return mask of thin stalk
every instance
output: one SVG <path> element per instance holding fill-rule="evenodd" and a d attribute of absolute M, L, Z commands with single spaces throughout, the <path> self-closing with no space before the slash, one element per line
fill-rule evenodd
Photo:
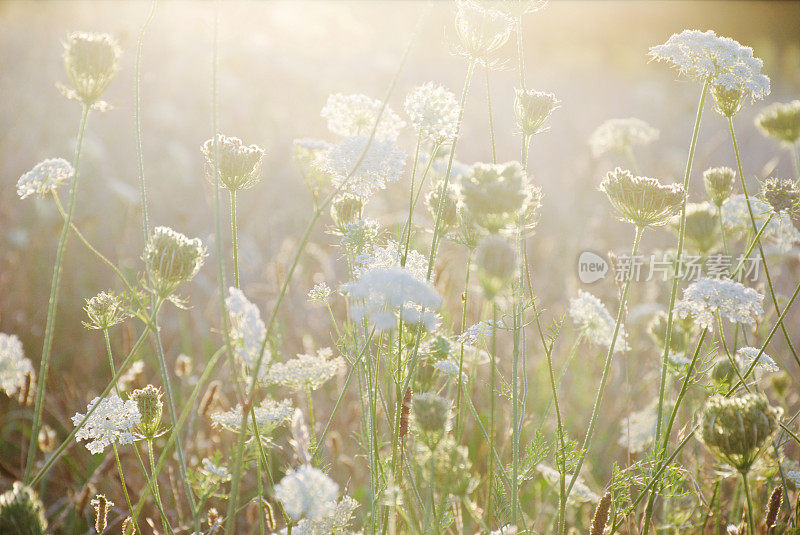
<path fill-rule="evenodd" d="M 565 450 L 565 441 L 563 424 L 558 400 L 557 387 L 553 370 L 552 355 L 552 346 L 546 352 L 546 356 L 548 367 L 551 389 L 553 405 L 555 409 L 557 421 L 557 434 L 559 442 L 557 447 L 561 448 L 562 452 Z M 556 533 L 561 533 L 561 525 L 565 522 L 564 518 L 566 509 L 566 494 L 565 479 L 566 467 L 563 461 L 563 453 L 556 456 L 557 461 L 561 459 L 560 466 L 558 467 L 560 475 L 559 482 L 559 510 Z"/>
<path fill-rule="evenodd" d="M 124 474 L 121 463 L 116 442 L 111 444 L 112 445 L 116 461 L 116 464 L 118 471 L 123 492 L 126 502 L 129 511 L 133 511 L 133 507 L 129 495 L 125 481 Z M 137 533 L 141 533 L 139 529 L 138 524 L 134 518 L 134 523 Z"/>
<path fill-rule="evenodd" d="M 488 423 L 489 441 L 489 446 L 491 450 L 495 450 L 495 394 L 497 370 L 497 336 L 495 327 L 497 323 L 498 307 L 496 303 L 492 302 L 492 339 L 491 344 L 492 348 L 490 366 L 490 383 L 488 391 L 489 397 L 489 419 Z M 490 515 L 492 499 L 492 489 L 494 481 L 494 460 L 491 455 L 488 460 L 487 479 L 488 488 L 485 511 Z M 498 460 L 498 465 L 502 471 L 502 465 Z M 514 486 L 514 482 L 512 482 L 512 490 Z"/>
<path fill-rule="evenodd" d="M 233 265 L 234 284 L 236 288 L 240 288 L 239 277 L 238 246 L 237 208 L 236 190 L 230 190 L 230 209 L 231 223 L 232 243 Z"/>
<path fill-rule="evenodd" d="M 460 342 L 459 367 L 457 382 L 456 405 L 456 412 L 455 435 L 458 439 L 461 435 L 462 423 L 463 423 L 461 407 L 461 397 L 464 356 L 464 343 Z M 469 288 L 470 271 L 473 253 L 473 249 L 470 248 L 468 255 L 465 272 L 465 283 L 464 292 L 462 296 L 462 307 L 461 328 L 460 332 L 463 333 L 466 329 L 466 322 Z"/>
<path fill-rule="evenodd" d="M 157 0 L 153 0 L 147 17 L 140 29 L 137 42 L 137 49 L 135 65 L 135 101 L 134 118 L 136 126 L 136 141 L 138 177 L 140 185 L 140 198 L 142 217 L 142 226 L 144 243 L 147 243 L 149 236 L 149 227 L 147 201 L 146 184 L 144 174 L 142 140 L 141 109 L 141 66 L 143 42 L 145 31 L 154 17 Z"/>
<path fill-rule="evenodd" d="M 718 217 L 720 228 L 721 236 L 723 244 L 723 250 L 725 255 L 728 256 L 728 248 L 726 240 L 726 234 L 724 225 L 723 221 L 722 210 L 721 205 L 718 210 Z"/>
<path fill-rule="evenodd" d="M 743 488 L 746 498 L 747 507 L 747 511 L 748 533 L 751 535 L 756 533 L 755 528 L 754 516 L 750 490 L 746 471 L 740 472 L 743 484 Z"/>
<path fill-rule="evenodd" d="M 31 436 L 23 480 L 29 485 L 37 448 L 36 438 L 40 428 L 44 404 L 44 398 L 49 369 L 53 338 L 55 330 L 57 306 L 65 247 L 74 212 L 76 202 L 80 160 L 90 106 L 83 104 L 74 157 L 73 161 L 74 175 L 70 188 L 69 204 L 57 247 L 49 298 L 43 346 L 38 378 L 37 390 Z"/>
<path fill-rule="evenodd" d="M 789 146 L 789 150 L 791 155 L 794 173 L 796 180 L 800 180 L 800 142 L 797 142 Z"/>
<path fill-rule="evenodd" d="M 568 498 L 571 491 L 580 473 L 582 466 L 590 447 L 605 387 L 607 381 L 611 363 L 622 320 L 624 314 L 631 282 L 633 277 L 628 277 L 625 283 L 619 306 L 618 314 L 608 351 L 605 360 L 602 374 L 589 425 L 582 447 L 583 452 L 580 456 L 576 467 L 570 481 L 565 494 L 565 499 Z M 641 237 L 645 228 L 637 226 L 632 249 L 631 258 L 635 257 L 638 252 Z M 566 527 L 562 524 L 561 529 L 563 534 Z"/>
<path fill-rule="evenodd" d="M 497 157 L 494 126 L 493 119 L 491 96 L 490 84 L 489 69 L 486 65 L 484 69 L 485 77 L 486 93 L 487 97 L 488 119 L 492 153 L 492 161 L 495 165 L 497 162 Z"/>

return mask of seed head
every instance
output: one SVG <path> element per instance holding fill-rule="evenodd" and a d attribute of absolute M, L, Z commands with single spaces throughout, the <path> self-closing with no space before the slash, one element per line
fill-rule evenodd
<path fill-rule="evenodd" d="M 456 185 L 448 183 L 442 204 L 442 193 L 444 187 L 444 181 L 439 181 L 426 197 L 426 205 L 433 220 L 436 221 L 440 203 L 441 203 L 440 229 L 446 233 L 453 229 L 458 223 L 458 218 L 461 206 L 458 189 Z"/>
<path fill-rule="evenodd" d="M 114 78 L 119 68 L 119 59 L 121 51 L 116 41 L 106 33 L 73 32 L 69 34 L 64 46 L 63 61 L 68 76 L 73 86 L 78 99 L 88 105 L 94 104 L 106 89 Z"/>
<path fill-rule="evenodd" d="M 407 387 L 402 401 L 399 428 L 399 436 L 401 440 L 407 435 L 409 427 L 409 418 L 413 393 L 411 388 Z"/>
<path fill-rule="evenodd" d="M 504 237 L 497 235 L 490 235 L 483 239 L 478 246 L 475 261 L 478 271 L 478 276 L 480 283 L 487 298 L 492 299 L 507 285 L 516 272 L 517 262 L 516 251 Z"/>
<path fill-rule="evenodd" d="M 175 368 L 175 372 L 176 376 L 181 378 L 191 376 L 193 369 L 193 363 L 192 358 L 182 353 L 176 358 Z"/>
<path fill-rule="evenodd" d="M 95 511 L 95 529 L 98 534 L 102 534 L 106 528 L 108 512 L 110 508 L 114 507 L 114 502 L 110 501 L 104 495 L 99 494 L 90 502 Z"/>
<path fill-rule="evenodd" d="M 775 527 L 777 516 L 783 500 L 783 496 L 782 487 L 780 486 L 775 487 L 770 496 L 765 513 L 765 518 L 764 523 L 766 528 L 768 529 Z"/>
<path fill-rule="evenodd" d="M 361 219 L 363 207 L 363 200 L 357 196 L 346 194 L 336 198 L 331 205 L 331 216 L 339 232 L 344 233 L 348 225 Z"/>
<path fill-rule="evenodd" d="M 110 291 L 108 292 L 103 291 L 91 298 L 85 300 L 86 304 L 84 310 L 89 318 L 89 322 L 83 322 L 84 326 L 91 329 L 105 330 L 122 322 L 129 315 L 126 311 L 120 298 Z"/>
<path fill-rule="evenodd" d="M 143 259 L 146 265 L 152 287 L 160 297 L 165 298 L 172 294 L 179 286 L 193 278 L 203 264 L 206 253 L 206 249 L 198 238 L 192 239 L 167 227 L 160 226 L 154 229 L 145 248 Z"/>
<path fill-rule="evenodd" d="M 541 91 L 516 89 L 515 109 L 516 121 L 523 135 L 526 136 L 535 135 L 548 129 L 543 125 L 557 107 L 559 102 L 556 98 L 554 94 Z"/>
<path fill-rule="evenodd" d="M 766 107 L 762 111 L 757 117 L 755 121 L 757 127 L 761 130 L 763 134 L 776 140 L 790 145 L 796 143 L 800 140 L 800 100 L 795 100 L 788 103 L 776 103 Z"/>
<path fill-rule="evenodd" d="M 608 522 L 610 509 L 612 502 L 612 496 L 610 492 L 607 492 L 601 499 L 596 508 L 593 518 L 590 535 L 603 535 L 607 522 Z"/>
<path fill-rule="evenodd" d="M 762 185 L 762 196 L 773 208 L 776 212 L 785 211 L 792 215 L 797 215 L 800 210 L 800 188 L 792 179 L 768 178 Z"/>
<path fill-rule="evenodd" d="M 45 424 L 40 429 L 38 435 L 38 447 L 43 453 L 48 454 L 55 450 L 56 444 L 56 432 L 49 425 Z"/>
<path fill-rule="evenodd" d="M 722 207 L 723 202 L 731 195 L 735 173 L 731 168 L 725 167 L 708 168 L 703 174 L 705 189 L 710 201 L 718 207 Z"/>
<path fill-rule="evenodd" d="M 138 427 L 139 431 L 148 439 L 152 439 L 158 432 L 161 421 L 163 409 L 163 403 L 161 399 L 162 394 L 159 388 L 152 385 L 148 385 L 144 388 L 133 391 L 130 398 L 134 400 L 137 404 L 141 417 Z"/>
<path fill-rule="evenodd" d="M 449 399 L 439 396 L 432 392 L 425 392 L 427 393 L 414 394 L 412 398 L 412 403 L 416 424 L 421 431 L 440 434 L 444 433 L 449 422 L 451 403 Z"/>
<path fill-rule="evenodd" d="M 206 141 L 201 148 L 206 160 L 208 175 L 212 183 L 216 186 L 216 179 L 214 175 L 215 167 L 219 175 L 220 186 L 232 192 L 251 188 L 260 181 L 260 176 L 264 150 L 256 145 L 245 146 L 241 139 L 217 134 L 215 143 L 213 138 Z"/>
<path fill-rule="evenodd" d="M 729 398 L 718 395 L 711 397 L 706 403 L 701 415 L 700 424 L 701 439 L 712 453 L 735 468 L 742 473 L 747 473 L 760 453 L 763 446 L 777 429 L 783 410 L 769 405 L 767 398 L 762 394 L 749 393 L 742 396 Z"/>
<path fill-rule="evenodd" d="M 135 524 L 131 516 L 128 516 L 123 522 L 121 527 L 121 531 L 122 535 L 136 535 L 136 529 Z"/>
<path fill-rule="evenodd" d="M 715 100 L 715 108 L 718 113 L 727 118 L 733 117 L 741 108 L 746 93 L 738 87 L 727 87 L 724 85 L 715 84 L 711 86 L 711 93 Z"/>
<path fill-rule="evenodd" d="M 513 21 L 504 13 L 495 9 L 487 8 L 472 0 L 459 0 L 456 7 L 455 24 L 456 34 L 459 42 L 456 46 L 457 52 L 461 55 L 485 65 L 491 65 L 497 62 L 496 54 L 499 50 L 508 40 L 513 27 Z"/>
<path fill-rule="evenodd" d="M 35 491 L 29 487 L 19 482 L 14 482 L 11 489 L 0 495 L 0 533 L 28 535 L 46 535 L 48 525 L 44 513 L 44 508 Z"/>
<path fill-rule="evenodd" d="M 684 198 L 684 190 L 682 186 L 677 184 L 664 185 L 654 178 L 634 176 L 631 172 L 617 168 L 605 177 L 600 186 L 600 190 L 604 192 L 613 206 L 618 212 L 621 220 L 632 223 L 640 227 L 664 225 L 679 210 Z"/>

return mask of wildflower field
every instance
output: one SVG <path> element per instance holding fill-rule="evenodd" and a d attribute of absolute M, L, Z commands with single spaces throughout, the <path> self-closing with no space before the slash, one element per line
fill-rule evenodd
<path fill-rule="evenodd" d="M 0 2 L 0 95 L 0 535 L 81 534 L 409 534 L 800 533 L 800 216 L 800 2 L 523 0 L 192 2 Z"/>

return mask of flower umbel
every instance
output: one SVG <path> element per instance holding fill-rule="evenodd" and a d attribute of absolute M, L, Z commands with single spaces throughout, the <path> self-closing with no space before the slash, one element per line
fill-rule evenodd
<path fill-rule="evenodd" d="M 150 280 L 151 287 L 160 298 L 165 298 L 172 294 L 179 286 L 192 279 L 203 265 L 206 254 L 206 250 L 199 238 L 189 239 L 184 235 L 167 227 L 159 226 L 154 229 L 145 247 L 143 257 Z"/>
<path fill-rule="evenodd" d="M 515 114 L 517 123 L 523 135 L 526 136 L 537 134 L 546 130 L 545 123 L 552 113 L 558 106 L 558 101 L 554 94 L 546 92 L 533 90 L 522 90 L 515 90 L 516 95 L 515 106 Z"/>
<path fill-rule="evenodd" d="M 17 193 L 21 200 L 34 194 L 41 198 L 54 191 L 62 184 L 72 179 L 75 174 L 75 171 L 71 163 L 61 158 L 54 158 L 45 160 L 39 163 L 30 170 L 21 176 L 17 183 Z"/>
<path fill-rule="evenodd" d="M 75 436 L 77 440 L 89 440 L 86 445 L 87 449 L 94 454 L 102 453 L 105 447 L 115 443 L 124 444 L 134 443 L 135 437 L 133 430 L 140 422 L 142 417 L 137 402 L 131 399 L 124 401 L 114 393 L 105 398 L 96 397 L 88 404 L 87 413 L 96 406 L 84 424 L 77 432 Z M 78 427 L 85 416 L 81 413 L 76 413 L 71 419 L 74 425 Z"/>
<path fill-rule="evenodd" d="M 124 321 L 129 315 L 125 309 L 120 298 L 113 293 L 104 291 L 99 293 L 93 297 L 85 300 L 86 304 L 84 310 L 89 318 L 89 322 L 83 322 L 84 326 L 91 329 L 105 330 Z"/>
<path fill-rule="evenodd" d="M 104 33 L 73 32 L 69 34 L 64 46 L 63 60 L 66 71 L 74 88 L 77 98 L 88 105 L 94 104 L 110 84 L 119 69 L 119 59 L 121 52 L 116 40 Z"/>
<path fill-rule="evenodd" d="M 241 139 L 217 134 L 216 139 L 216 145 L 214 139 L 208 139 L 201 148 L 206 160 L 208 174 L 212 184 L 216 185 L 216 181 L 213 170 L 217 169 L 221 186 L 231 191 L 235 191 L 252 188 L 259 181 L 264 150 L 256 145 L 245 146 Z"/>
<path fill-rule="evenodd" d="M 778 141 L 791 145 L 797 143 L 800 139 L 800 100 L 794 100 L 788 103 L 776 103 L 764 108 L 756 118 L 755 123 L 764 135 L 768 136 Z"/>
<path fill-rule="evenodd" d="M 747 288 L 740 283 L 729 279 L 715 279 L 704 277 L 690 284 L 684 291 L 682 300 L 676 305 L 675 310 L 682 319 L 690 315 L 699 326 L 712 330 L 716 314 L 728 319 L 731 323 L 753 324 L 758 316 L 764 313 L 762 302 L 765 297 L 751 288 Z"/>
<path fill-rule="evenodd" d="M 647 145 L 657 140 L 659 136 L 659 130 L 651 126 L 643 120 L 636 118 L 619 118 L 605 121 L 594 131 L 589 139 L 591 150 L 594 156 L 598 157 L 607 152 L 612 152 L 624 153 L 634 147 Z"/>
<path fill-rule="evenodd" d="M 317 355 L 305 354 L 298 354 L 296 358 L 280 363 L 276 363 L 271 366 L 266 378 L 266 382 L 280 385 L 296 391 L 315 390 L 345 369 L 345 360 L 340 357 L 332 358 L 332 349 L 324 348 L 317 351 Z"/>
<path fill-rule="evenodd" d="M 323 472 L 306 463 L 296 470 L 288 472 L 274 488 L 275 497 L 280 501 L 288 515 L 295 521 L 305 518 L 312 520 L 318 520 L 327 516 L 335 510 L 339 489 L 338 485 Z"/>
<path fill-rule="evenodd" d="M 635 176 L 631 173 L 618 167 L 607 174 L 600 187 L 619 214 L 621 220 L 642 227 L 664 225 L 679 210 L 684 198 L 684 190 L 682 185 L 676 184 L 664 185 L 654 178 Z"/>
<path fill-rule="evenodd" d="M 423 140 L 429 140 L 436 144 L 446 143 L 452 141 L 456 134 L 459 111 L 458 102 L 454 94 L 443 87 L 432 82 L 428 82 L 411 90 L 405 101 L 405 109 L 415 130 Z"/>

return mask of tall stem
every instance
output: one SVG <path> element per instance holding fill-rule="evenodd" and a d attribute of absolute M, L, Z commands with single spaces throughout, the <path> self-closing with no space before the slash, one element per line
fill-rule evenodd
<path fill-rule="evenodd" d="M 139 32 L 137 43 L 137 49 L 135 67 L 135 105 L 134 116 L 136 127 L 136 135 L 137 167 L 140 186 L 140 198 L 142 217 L 142 226 L 144 243 L 147 243 L 149 236 L 149 227 L 147 201 L 146 184 L 144 174 L 142 140 L 141 111 L 141 65 L 143 41 L 145 32 L 154 16 L 157 2 L 157 0 L 153 0 L 148 15 Z"/>
<path fill-rule="evenodd" d="M 755 528 L 753 508 L 751 497 L 750 489 L 748 481 L 747 472 L 743 470 L 740 474 L 742 479 L 743 485 L 743 489 L 746 497 L 747 509 L 748 535 L 752 535 L 756 533 Z"/>
<path fill-rule="evenodd" d="M 238 248 L 237 208 L 236 190 L 230 190 L 230 209 L 231 223 L 232 243 L 233 265 L 234 284 L 236 288 L 240 288 L 239 277 Z"/>
<path fill-rule="evenodd" d="M 69 201 L 57 248 L 50 291 L 41 360 L 38 375 L 38 381 L 35 408 L 30 441 L 24 475 L 24 482 L 29 484 L 37 448 L 37 437 L 41 423 L 46 385 L 48 376 L 53 337 L 55 329 L 57 305 L 62 271 L 64 252 L 76 202 L 81 152 L 90 108 L 88 104 L 83 104 L 73 164 L 75 174 L 71 184 Z"/>

